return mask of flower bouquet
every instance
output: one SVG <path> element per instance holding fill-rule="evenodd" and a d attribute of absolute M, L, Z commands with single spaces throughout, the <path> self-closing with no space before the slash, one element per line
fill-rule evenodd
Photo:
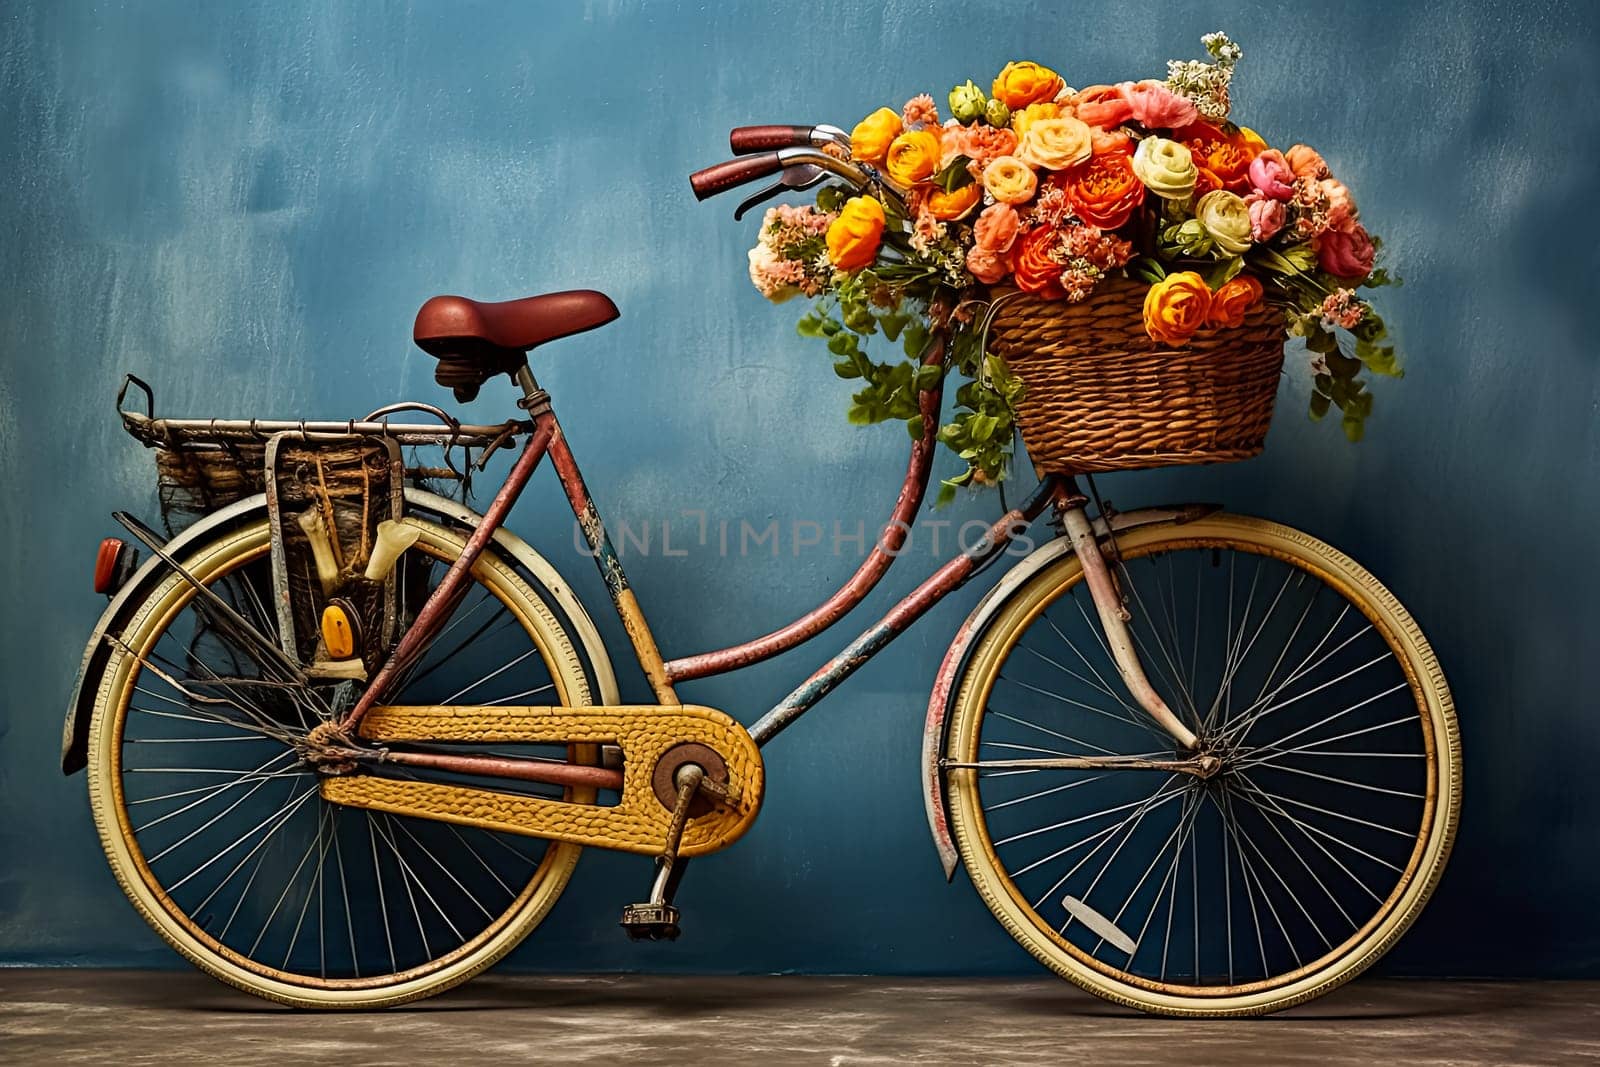
<path fill-rule="evenodd" d="M 813 205 L 770 208 L 749 261 L 752 282 L 774 302 L 803 294 L 817 303 L 798 323 L 801 335 L 825 338 L 841 378 L 862 380 L 848 414 L 853 423 L 905 420 L 914 439 L 925 433 L 916 395 L 953 368 L 967 378 L 937 436 L 968 463 L 964 473 L 943 483 L 941 502 L 961 487 L 1005 478 L 1018 423 L 1036 465 L 1049 469 L 1093 470 L 1241 458 L 1259 451 L 1270 417 L 1286 336 L 1304 337 L 1314 372 L 1309 414 L 1319 419 L 1337 406 L 1346 436 L 1356 441 L 1373 404 L 1362 373 L 1400 374 L 1382 321 L 1356 290 L 1390 283 L 1350 193 L 1315 150 L 1301 143 L 1280 151 L 1230 118 L 1229 85 L 1242 52 L 1222 33 L 1204 37 L 1208 60 L 1169 62 L 1167 78 L 1070 89 L 1058 73 L 1032 62 L 1009 62 L 986 92 L 970 80 L 950 91 L 948 120 L 927 94 L 866 116 L 850 134 L 852 160 L 880 181 L 861 196 L 824 186 Z M 867 353 L 868 339 L 880 336 L 905 352 L 886 363 Z M 920 360 L 935 333 L 946 341 L 942 363 Z"/>

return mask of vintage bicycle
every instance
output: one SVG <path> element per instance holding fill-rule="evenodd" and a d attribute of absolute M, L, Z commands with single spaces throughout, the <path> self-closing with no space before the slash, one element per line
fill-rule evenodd
<path fill-rule="evenodd" d="M 95 589 L 112 597 L 89 642 L 64 733 L 63 770 L 87 769 L 92 812 L 114 874 L 141 915 L 182 955 L 221 980 L 274 1001 L 309 1008 L 388 1007 L 445 990 L 498 961 L 548 915 L 585 846 L 655 857 L 649 899 L 625 908 L 621 925 L 635 938 L 677 937 L 676 890 L 689 858 L 728 847 L 750 828 L 762 804 L 766 746 L 951 591 L 981 575 L 1032 524 L 1046 522 L 1054 536 L 1004 572 L 956 633 L 931 684 L 920 787 L 946 876 L 963 867 L 1004 929 L 1047 967 L 1100 996 L 1154 1013 L 1219 1016 L 1270 1012 L 1324 993 L 1368 967 L 1408 928 L 1439 880 L 1457 823 L 1462 759 L 1450 692 L 1420 628 L 1387 588 L 1341 552 L 1294 528 L 1197 504 L 1093 512 L 1075 477 L 1054 473 L 748 728 L 722 710 L 682 703 L 683 684 L 770 658 L 821 634 L 862 601 L 898 555 L 929 480 L 942 385 L 920 392 L 926 424 L 881 537 L 851 577 L 812 612 L 734 648 L 664 659 L 527 353 L 618 316 L 604 294 L 574 290 L 495 304 L 436 296 L 417 314 L 415 338 L 460 400 L 503 373 L 518 385 L 522 416 L 500 425 L 463 425 L 430 404 L 399 404 L 347 422 L 156 418 L 149 388 L 131 377 L 117 403 L 127 430 L 157 450 L 164 506 L 196 520 L 171 537 L 119 512 L 130 539 L 107 539 L 96 561 Z M 589 546 L 655 703 L 623 705 L 608 649 L 566 580 L 503 523 L 547 457 Z M 894 196 L 892 184 L 828 147 L 842 138 L 832 127 L 758 127 L 733 131 L 736 158 L 692 177 L 701 198 L 776 174 L 769 194 L 829 180 Z M 521 449 L 483 514 L 434 491 L 512 445 Z M 443 449 L 443 465 L 420 466 L 419 449 Z M 127 410 L 129 389 L 144 390 L 144 410 Z M 936 335 L 923 362 L 944 359 Z"/>

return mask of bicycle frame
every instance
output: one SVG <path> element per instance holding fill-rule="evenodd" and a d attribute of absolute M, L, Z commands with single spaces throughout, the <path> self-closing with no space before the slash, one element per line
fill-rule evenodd
<path fill-rule="evenodd" d="M 665 662 L 546 394 L 525 364 L 516 374 L 534 429 L 478 526 L 391 655 L 338 726 L 339 733 L 352 736 L 364 715 L 383 700 L 391 684 L 444 626 L 466 589 L 470 571 L 545 457 L 549 457 L 641 667 L 660 705 L 678 705 L 675 682 L 730 672 L 790 649 L 817 635 L 861 602 L 894 560 L 923 497 L 929 476 L 942 386 L 921 392 L 926 430 L 913 449 L 905 482 L 883 535 L 854 575 L 819 607 L 778 630 L 736 646 Z M 988 564 L 1053 503 L 1080 556 L 1116 661 L 1134 696 L 1185 750 L 1194 748 L 1195 736 L 1172 714 L 1144 676 L 1126 627 L 1127 617 L 1097 546 L 1096 537 L 1070 480 L 1047 473 L 1029 496 L 994 522 L 979 541 L 944 564 L 759 719 L 749 730 L 758 747 L 772 740 L 938 603 Z M 496 760 L 464 755 L 453 757 L 459 769 L 504 777 Z M 936 340 L 924 355 L 924 363 L 943 359 L 943 345 Z"/>

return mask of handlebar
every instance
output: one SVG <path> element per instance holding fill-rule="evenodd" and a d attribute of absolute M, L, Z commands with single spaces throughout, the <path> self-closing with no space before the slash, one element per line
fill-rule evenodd
<path fill-rule="evenodd" d="M 905 190 L 875 171 L 870 172 L 855 164 L 838 158 L 819 148 L 806 146 L 793 146 L 757 155 L 747 155 L 697 171 L 690 176 L 690 184 L 698 200 L 703 200 L 749 182 L 778 173 L 792 166 L 805 165 L 821 169 L 841 179 L 855 190 L 860 191 L 875 183 L 898 198 L 903 198 Z M 813 131 L 828 131 L 829 127 L 812 127 Z"/>
<path fill-rule="evenodd" d="M 763 154 L 744 156 L 697 171 L 690 176 L 690 184 L 697 199 L 703 200 L 738 186 L 780 172 L 785 165 L 777 150 Z"/>
<path fill-rule="evenodd" d="M 839 128 L 828 125 L 760 125 L 734 128 L 730 133 L 730 147 L 735 154 L 742 155 L 754 152 L 792 147 L 835 145 L 848 149 L 850 145 L 849 135 Z"/>

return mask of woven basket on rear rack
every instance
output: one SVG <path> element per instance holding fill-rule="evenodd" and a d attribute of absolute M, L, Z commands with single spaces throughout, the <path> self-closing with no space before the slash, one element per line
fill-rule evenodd
<path fill-rule="evenodd" d="M 195 443 L 161 440 L 155 442 L 160 500 L 163 513 L 188 520 L 265 490 L 265 442 L 237 441 Z M 388 485 L 388 457 L 382 445 L 365 441 L 286 444 L 279 453 L 280 493 L 285 504 L 299 504 L 323 489 L 331 499 L 359 498 L 370 489 Z"/>
<path fill-rule="evenodd" d="M 1260 453 L 1270 421 L 1283 358 L 1285 334 L 1282 311 L 1258 304 L 1238 329 L 1201 329 L 1183 349 L 1160 345 L 1146 334 L 1141 313 L 1146 283 L 1110 276 L 1083 302 L 1046 301 L 1014 290 L 999 290 L 987 348 L 1002 357 L 1026 387 L 1016 415 L 1032 462 L 1042 471 L 1068 474 L 1241 460 Z"/>

